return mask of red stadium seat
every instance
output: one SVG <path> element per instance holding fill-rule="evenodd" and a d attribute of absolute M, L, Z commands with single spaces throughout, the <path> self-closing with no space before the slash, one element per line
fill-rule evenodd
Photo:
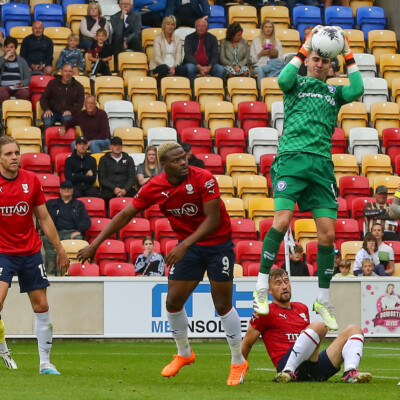
<path fill-rule="evenodd" d="M 133 218 L 128 224 L 121 229 L 119 234 L 120 238 L 125 244 L 126 252 L 128 252 L 130 247 L 130 243 L 134 240 L 143 240 L 147 236 L 151 236 L 150 223 L 147 219 L 141 218 Z"/>
<path fill-rule="evenodd" d="M 233 242 L 236 243 L 241 240 L 257 240 L 257 233 L 255 229 L 255 224 L 253 220 L 249 219 L 231 219 L 231 226 L 233 234 L 232 235 Z"/>
<path fill-rule="evenodd" d="M 126 260 L 125 247 L 123 242 L 119 240 L 107 239 L 99 246 L 96 252 L 95 259 L 99 267 L 99 275 L 106 275 L 105 268 L 106 264 L 113 262 L 125 262 Z"/>
<path fill-rule="evenodd" d="M 285 245 L 284 241 L 282 241 L 279 248 L 278 253 L 275 260 L 275 263 L 279 269 L 280 269 L 285 261 Z"/>
<path fill-rule="evenodd" d="M 109 200 L 109 214 L 110 218 L 112 218 L 131 203 L 133 198 L 131 197 L 116 197 Z"/>
<path fill-rule="evenodd" d="M 38 177 L 43 189 L 46 199 L 47 200 L 54 198 L 58 198 L 60 196 L 59 191 L 60 184 L 60 180 L 59 176 L 52 174 L 50 174 L 36 173 L 37 177 Z"/>
<path fill-rule="evenodd" d="M 368 178 L 364 176 L 354 175 L 348 175 L 340 177 L 339 184 L 340 196 L 344 198 L 347 202 L 347 208 L 351 210 L 351 206 L 353 199 L 358 198 L 361 196 L 365 197 L 370 195 L 370 186 Z"/>
<path fill-rule="evenodd" d="M 271 227 L 273 223 L 273 218 L 266 218 L 262 220 L 261 220 L 259 225 L 260 239 L 260 240 L 264 240 L 265 237 L 267 233 Z"/>
<path fill-rule="evenodd" d="M 118 262 L 114 262 L 110 263 L 105 264 L 105 275 L 108 276 L 135 276 L 136 274 L 134 265 L 130 263 Z"/>
<path fill-rule="evenodd" d="M 218 154 L 206 153 L 200 153 L 196 154 L 196 156 L 203 161 L 207 170 L 216 175 L 220 174 L 221 175 L 225 174 L 224 173 L 224 169 L 222 161 L 222 157 Z"/>
<path fill-rule="evenodd" d="M 352 204 L 351 210 L 351 214 L 352 218 L 356 220 L 358 223 L 359 232 L 361 233 L 363 232 L 364 218 L 364 210 L 363 212 L 366 203 L 369 202 L 376 202 L 376 199 L 373 197 L 361 197 L 359 198 L 353 199 Z"/>
<path fill-rule="evenodd" d="M 308 263 L 307 264 L 308 269 L 309 273 L 309 276 L 313 276 L 315 272 L 313 267 L 314 266 Z"/>
<path fill-rule="evenodd" d="M 45 173 L 50 174 L 52 173 L 52 169 L 50 157 L 48 154 L 42 153 L 25 153 L 21 155 L 21 168 L 29 171 Z"/>
<path fill-rule="evenodd" d="M 177 132 L 178 138 L 180 138 L 182 134 L 182 129 L 189 127 L 193 128 L 201 126 L 202 117 L 200 109 L 200 104 L 195 101 L 174 101 L 171 106 L 171 118 L 173 122 L 173 125 Z"/>
<path fill-rule="evenodd" d="M 260 263 L 258 262 L 251 262 L 253 263 L 249 263 L 247 267 L 247 276 L 258 276 L 259 271 L 260 267 Z"/>
<path fill-rule="evenodd" d="M 165 245 L 165 258 L 169 253 L 178 243 L 178 239 L 170 239 L 172 240 L 168 240 Z"/>
<path fill-rule="evenodd" d="M 245 153 L 246 149 L 246 145 L 245 140 L 244 133 L 243 129 L 239 128 L 220 128 L 215 130 L 215 144 L 224 164 L 226 163 L 226 155 L 234 153 Z"/>
<path fill-rule="evenodd" d="M 275 160 L 276 154 L 262 154 L 260 158 L 260 173 L 266 177 L 267 179 L 267 185 L 269 193 L 273 194 L 273 190 L 272 185 L 270 173 L 272 163 Z"/>
<path fill-rule="evenodd" d="M 336 127 L 334 132 L 332 136 L 332 142 L 331 153 L 334 154 L 342 154 L 346 153 L 347 145 L 345 134 L 344 130 L 342 128 Z"/>
<path fill-rule="evenodd" d="M 397 175 L 400 175 L 400 154 L 396 156 L 395 161 L 395 166 L 394 170 L 395 169 L 394 173 Z"/>
<path fill-rule="evenodd" d="M 306 260 L 308 264 L 312 265 L 313 269 L 313 272 L 309 274 L 311 275 L 309 276 L 313 276 L 313 275 L 317 269 L 317 262 L 318 242 L 316 241 L 311 241 L 306 244 Z"/>
<path fill-rule="evenodd" d="M 161 250 L 165 255 L 165 246 L 167 241 L 173 239 L 177 239 L 178 237 L 174 231 L 172 229 L 169 220 L 166 218 L 159 218 L 155 223 L 155 238 L 160 242 Z"/>
<path fill-rule="evenodd" d="M 32 74 L 31 79 L 29 86 L 30 98 L 32 105 L 33 110 L 35 111 L 37 102 L 39 101 L 48 84 L 51 80 L 55 79 L 55 77 L 47 75 L 33 75 Z"/>
<path fill-rule="evenodd" d="M 400 128 L 387 128 L 382 131 L 382 145 L 385 149 L 385 154 L 389 155 L 391 159 L 392 164 L 394 164 L 397 156 L 400 155 Z"/>
<path fill-rule="evenodd" d="M 243 240 L 238 242 L 235 248 L 236 258 L 237 262 L 242 265 L 243 269 L 243 274 L 248 276 L 247 269 L 249 264 L 253 262 L 260 262 L 261 253 L 263 242 L 259 241 L 247 240 Z"/>
<path fill-rule="evenodd" d="M 142 254 L 144 250 L 142 242 L 144 242 L 141 240 L 134 240 L 130 242 L 129 249 L 129 259 L 134 265 L 136 262 L 137 257 Z M 154 242 L 154 246 L 153 248 L 154 252 L 161 253 L 160 243 L 159 242 L 155 240 Z"/>
<path fill-rule="evenodd" d="M 400 242 L 396 241 L 386 241 L 383 243 L 385 243 L 393 248 L 395 259 L 395 263 L 399 263 L 400 261 Z"/>
<path fill-rule="evenodd" d="M 348 209 L 346 200 L 340 197 L 337 198 L 338 204 L 337 218 L 349 218 L 349 209 Z"/>
<path fill-rule="evenodd" d="M 65 179 L 65 163 L 67 158 L 71 156 L 72 152 L 67 152 L 65 153 L 60 153 L 55 156 L 54 164 L 55 166 L 55 173 L 59 175 L 60 176 L 60 180 L 62 183 Z"/>
<path fill-rule="evenodd" d="M 75 138 L 75 130 L 72 128 L 68 129 L 64 136 L 61 136 L 59 133 L 60 128 L 58 126 L 54 126 L 46 129 L 45 134 L 45 139 L 47 150 L 50 156 L 53 163 L 57 154 L 62 153 L 71 152 L 71 145 Z"/>
<path fill-rule="evenodd" d="M 181 141 L 189 143 L 191 145 L 192 153 L 196 155 L 200 153 L 210 153 L 212 150 L 212 143 L 210 130 L 207 128 L 201 128 L 197 127 L 193 128 L 191 127 L 187 127 L 182 130 L 181 137 Z"/>
<path fill-rule="evenodd" d="M 150 228 L 154 233 L 155 227 L 155 221 L 160 218 L 164 218 L 165 217 L 162 213 L 158 204 L 154 204 L 146 209 L 144 212 L 144 217 L 149 220 L 150 224 Z"/>
<path fill-rule="evenodd" d="M 83 263 L 85 264 L 77 263 L 71 263 L 68 270 L 68 275 L 71 276 L 99 276 L 99 267 L 97 264 Z"/>
<path fill-rule="evenodd" d="M 91 227 L 85 232 L 86 240 L 90 243 L 95 239 L 111 220 L 112 219 L 106 218 L 91 218 Z M 115 239 L 116 235 L 114 235 L 110 238 Z"/>
<path fill-rule="evenodd" d="M 84 203 L 86 210 L 88 213 L 89 217 L 94 218 L 94 217 L 105 218 L 106 216 L 105 202 L 102 198 L 96 197 L 81 197 L 77 199 L 81 201 Z"/>
<path fill-rule="evenodd" d="M 258 127 L 267 127 L 268 125 L 269 118 L 267 110 L 267 106 L 264 102 L 258 101 L 245 101 L 238 104 L 238 119 L 240 122 L 240 127 L 244 130 L 245 138 L 248 138 L 248 133 L 251 128 Z"/>
<path fill-rule="evenodd" d="M 340 248 L 341 244 L 346 241 L 350 240 L 355 241 L 361 240 L 359 228 L 358 223 L 355 219 L 345 218 L 337 218 L 335 226 L 335 244 L 337 248 Z"/>

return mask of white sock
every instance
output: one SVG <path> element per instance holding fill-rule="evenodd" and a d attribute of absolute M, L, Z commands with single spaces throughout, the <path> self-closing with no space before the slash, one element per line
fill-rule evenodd
<path fill-rule="evenodd" d="M 328 303 L 330 300 L 329 292 L 329 288 L 319 288 L 318 291 L 318 296 L 317 301 L 322 304 L 324 303 Z"/>
<path fill-rule="evenodd" d="M 185 357 L 189 357 L 191 353 L 191 348 L 189 344 L 188 337 L 188 320 L 185 308 L 184 307 L 181 311 L 173 313 L 167 311 L 167 315 L 172 335 L 176 343 L 178 351 L 178 355 Z"/>
<path fill-rule="evenodd" d="M 363 353 L 364 336 L 361 334 L 356 334 L 349 337 L 349 338 L 343 347 L 342 352 L 342 356 L 344 360 L 344 371 L 347 371 L 351 369 L 358 369 L 359 364 L 361 360 Z"/>
<path fill-rule="evenodd" d="M 35 313 L 35 330 L 38 342 L 38 346 L 40 362 L 40 366 L 46 363 L 50 363 L 50 351 L 52 347 L 52 343 L 53 339 L 52 337 L 53 333 L 53 327 L 50 320 L 50 316 L 49 311 L 42 313 Z"/>
<path fill-rule="evenodd" d="M 221 315 L 220 317 L 223 328 L 226 333 L 226 337 L 231 350 L 231 364 L 241 364 L 245 361 L 241 351 L 242 334 L 241 329 L 241 324 L 238 313 L 233 306 L 230 311 L 224 315 Z"/>
<path fill-rule="evenodd" d="M 297 339 L 294 345 L 290 355 L 286 364 L 283 370 L 288 370 L 294 373 L 300 364 L 305 361 L 308 360 L 313 353 L 320 342 L 319 336 L 312 328 L 308 328 L 302 332 Z"/>
<path fill-rule="evenodd" d="M 258 278 L 256 285 L 256 290 L 258 290 L 262 288 L 268 288 L 269 286 L 269 274 L 265 274 L 260 272 L 259 271 Z"/>

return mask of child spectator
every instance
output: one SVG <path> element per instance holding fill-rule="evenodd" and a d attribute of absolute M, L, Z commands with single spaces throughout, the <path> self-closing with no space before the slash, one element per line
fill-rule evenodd
<path fill-rule="evenodd" d="M 379 276 L 374 271 L 374 263 L 371 259 L 367 258 L 365 258 L 362 262 L 362 270 L 363 272 L 357 276 L 364 276 L 368 277 L 375 276 Z"/>
<path fill-rule="evenodd" d="M 350 273 L 351 265 L 351 264 L 350 260 L 342 260 L 339 264 L 339 266 L 338 267 L 340 272 L 334 275 L 336 277 L 354 277 L 354 275 Z"/>
<path fill-rule="evenodd" d="M 264 67 L 264 73 L 265 73 L 267 77 L 277 77 L 286 64 L 284 61 L 279 58 L 279 53 L 277 49 L 275 48 L 271 48 L 269 54 L 270 59 L 267 63 L 266 67 Z"/>
<path fill-rule="evenodd" d="M 107 31 L 102 28 L 97 30 L 94 43 L 93 43 L 88 52 L 88 59 L 92 62 L 91 67 L 92 71 L 90 79 L 95 79 L 97 74 L 107 75 L 111 75 L 110 67 L 108 63 L 112 58 L 112 53 L 113 53 L 111 45 L 106 42 L 107 38 Z"/>
<path fill-rule="evenodd" d="M 302 261 L 303 253 L 303 248 L 300 244 L 296 244 L 294 247 L 294 253 L 290 253 L 290 275 L 293 276 L 310 276 L 307 264 Z M 286 267 L 285 262 L 282 266 L 282 269 L 286 271 Z"/>
<path fill-rule="evenodd" d="M 64 64 L 71 64 L 73 71 L 73 75 L 79 75 L 79 72 L 84 72 L 85 68 L 85 60 L 82 51 L 78 48 L 79 42 L 79 36 L 73 33 L 68 36 L 68 46 L 62 50 L 56 64 L 58 70 L 60 70 Z"/>

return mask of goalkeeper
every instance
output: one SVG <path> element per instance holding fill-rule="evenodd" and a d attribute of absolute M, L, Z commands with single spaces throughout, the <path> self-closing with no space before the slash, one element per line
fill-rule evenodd
<path fill-rule="evenodd" d="M 277 156 L 271 168 L 272 186 L 274 190 L 275 210 L 273 225 L 265 237 L 261 257 L 260 271 L 253 297 L 253 308 L 259 314 L 268 314 L 268 297 L 267 292 L 269 271 L 274 262 L 281 243 L 290 224 L 296 201 L 301 212 L 311 210 L 317 227 L 318 247 L 317 259 L 319 288 L 317 298 L 314 304 L 314 309 L 322 318 L 327 328 L 337 331 L 338 327 L 330 302 L 329 295 L 330 280 L 333 274 L 334 256 L 335 223 L 337 216 L 336 183 L 331 155 L 331 138 L 335 128 L 340 107 L 344 104 L 357 100 L 363 93 L 363 82 L 344 31 L 338 28 L 346 41 L 342 53 L 346 63 L 350 84 L 346 86 L 327 85 L 325 81 L 331 65 L 329 59 L 318 56 L 312 49 L 312 35 L 319 29 L 318 25 L 312 31 L 296 55 L 280 74 L 278 80 L 279 85 L 284 94 L 284 134 L 280 140 Z M 299 76 L 298 71 L 303 62 L 307 68 L 307 76 Z"/>

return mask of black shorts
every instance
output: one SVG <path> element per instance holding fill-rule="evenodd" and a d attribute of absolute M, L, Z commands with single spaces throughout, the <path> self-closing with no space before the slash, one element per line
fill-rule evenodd
<path fill-rule="evenodd" d="M 0 254 L 0 281 L 7 282 L 11 287 L 12 277 L 17 274 L 20 287 L 20 292 L 23 293 L 47 287 L 50 285 L 48 281 L 45 267 L 40 250 L 37 253 L 26 256 L 13 256 L 2 254 Z"/>
<path fill-rule="evenodd" d="M 319 355 L 317 362 L 313 362 L 308 360 L 304 362 L 296 369 L 297 381 L 308 381 L 319 382 L 326 381 L 340 370 L 333 365 L 326 352 L 324 349 Z M 293 345 L 284 356 L 280 360 L 277 365 L 277 372 L 281 372 L 284 368 L 291 353 Z"/>
<path fill-rule="evenodd" d="M 172 280 L 189 281 L 202 281 L 206 270 L 209 279 L 213 281 L 222 282 L 233 280 L 233 274 L 235 258 L 234 245 L 231 239 L 221 244 L 211 245 L 193 245 L 188 248 L 183 258 L 169 270 L 168 279 Z"/>

